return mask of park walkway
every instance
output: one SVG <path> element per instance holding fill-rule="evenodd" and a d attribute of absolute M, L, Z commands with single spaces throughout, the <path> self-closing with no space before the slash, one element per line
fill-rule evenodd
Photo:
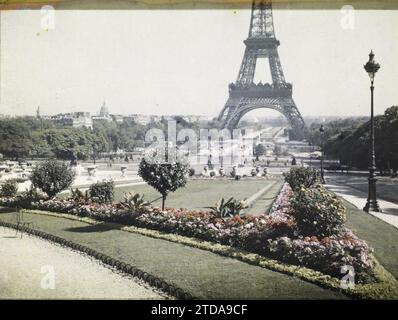
<path fill-rule="evenodd" d="M 164 297 L 155 292 L 152 288 L 144 285 L 131 276 L 116 273 L 90 257 L 33 236 L 24 235 L 22 239 L 11 229 L 0 227 L 0 299 L 164 299 Z"/>
<path fill-rule="evenodd" d="M 133 233 L 129 233 L 107 224 L 92 225 L 74 220 L 31 213 L 26 213 L 25 219 L 33 222 L 33 227 L 42 231 L 80 244 L 129 264 L 160 278 L 173 285 L 182 289 L 195 297 L 205 299 L 345 299 L 344 294 L 325 289 L 297 278 L 252 265 L 230 258 L 225 257 L 203 250 L 164 240 L 152 238 Z M 3 208 L 0 212 L 0 220 L 11 223 L 15 222 L 15 213 L 10 210 Z"/>
<path fill-rule="evenodd" d="M 352 204 L 359 209 L 361 209 L 365 206 L 367 198 L 367 193 L 351 187 L 345 184 L 338 180 L 334 179 L 330 179 L 326 178 L 327 183 L 325 186 L 336 194 Z M 398 204 L 389 201 L 383 200 L 379 198 L 378 201 L 381 208 L 383 212 L 370 212 L 370 214 L 382 220 L 398 229 Z"/>

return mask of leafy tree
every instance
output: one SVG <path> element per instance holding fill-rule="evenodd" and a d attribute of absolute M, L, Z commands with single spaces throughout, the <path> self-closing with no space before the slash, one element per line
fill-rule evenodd
<path fill-rule="evenodd" d="M 353 131 L 363 124 L 368 121 L 368 117 L 351 117 L 347 118 L 334 120 L 323 123 L 324 127 L 323 138 L 325 142 L 332 137 L 342 133 L 346 131 Z M 319 129 L 322 123 L 319 122 L 314 122 L 310 124 L 308 136 L 308 141 L 313 145 L 321 146 L 322 138 L 322 134 Z"/>
<path fill-rule="evenodd" d="M 325 144 L 325 153 L 331 156 L 338 158 L 342 164 L 353 166 L 362 169 L 366 169 L 369 165 L 369 161 L 370 125 L 369 121 L 354 129 L 348 129 L 330 138 Z M 375 126 L 375 143 L 376 165 L 381 172 L 387 169 L 392 170 L 396 172 L 398 168 L 398 106 L 393 106 L 385 111 L 384 115 L 376 116 L 374 120 Z"/>
<path fill-rule="evenodd" d="M 48 160 L 44 162 L 37 165 L 33 170 L 30 178 L 32 182 L 33 187 L 38 188 L 45 192 L 48 196 L 53 197 L 60 192 L 70 187 L 74 181 L 75 173 L 67 164 L 59 162 L 55 160 Z"/>
<path fill-rule="evenodd" d="M 30 134 L 29 127 L 25 123 L 23 119 L 15 118 L 11 119 L 2 119 L 0 122 L 0 153 L 4 154 L 4 156 L 13 158 L 17 159 L 28 156 L 31 146 Z"/>
<path fill-rule="evenodd" d="M 7 180 L 0 185 L 0 196 L 7 197 L 12 197 L 16 195 L 18 190 L 18 185 L 16 180 L 14 179 L 9 179 L 11 180 Z"/>
<path fill-rule="evenodd" d="M 157 190 L 162 196 L 162 211 L 165 207 L 165 202 L 167 197 L 170 192 L 175 192 L 178 188 L 186 186 L 187 181 L 187 177 L 189 168 L 188 164 L 183 162 L 179 161 L 172 163 L 163 162 L 160 160 L 155 159 L 154 161 L 150 161 L 143 157 L 140 163 L 139 168 L 138 174 L 151 186 Z"/>
<path fill-rule="evenodd" d="M 112 181 L 102 181 L 104 182 L 100 182 L 92 184 L 89 188 L 89 195 L 91 199 L 95 202 L 102 203 L 109 203 L 113 201 L 114 197 L 114 182 Z"/>

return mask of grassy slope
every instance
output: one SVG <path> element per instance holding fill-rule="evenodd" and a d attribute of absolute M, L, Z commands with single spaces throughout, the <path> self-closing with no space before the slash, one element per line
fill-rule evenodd
<path fill-rule="evenodd" d="M 169 195 L 166 201 L 166 206 L 180 208 L 196 209 L 214 205 L 221 197 L 227 198 L 234 197 L 239 200 L 249 197 L 271 182 L 268 180 L 254 180 L 249 179 L 240 181 L 230 180 L 190 180 L 186 186 Z M 124 193 L 129 192 L 144 193 L 146 201 L 151 201 L 160 197 L 160 194 L 153 188 L 147 185 L 136 185 L 138 186 L 122 187 L 115 187 L 115 200 L 118 201 L 122 200 Z M 157 200 L 152 204 L 159 206 L 161 205 L 161 200 Z"/>
<path fill-rule="evenodd" d="M 268 213 L 271 206 L 278 195 L 282 186 L 283 182 L 282 181 L 278 181 L 264 194 L 254 203 L 253 207 L 249 208 L 246 213 L 254 215 L 259 214 Z"/>
<path fill-rule="evenodd" d="M 375 255 L 382 265 L 398 279 L 398 230 L 392 226 L 381 220 L 356 208 L 356 207 L 346 201 L 343 202 L 347 208 L 347 226 L 352 229 L 359 238 L 367 241 L 369 245 L 375 249 Z"/>

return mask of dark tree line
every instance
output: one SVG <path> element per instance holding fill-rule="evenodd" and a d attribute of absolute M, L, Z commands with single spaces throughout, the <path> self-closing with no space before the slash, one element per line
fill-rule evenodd
<path fill-rule="evenodd" d="M 120 123 L 112 122 L 96 123 L 93 129 L 82 128 L 64 127 L 55 125 L 52 121 L 30 117 L 0 118 L 0 152 L 5 157 L 14 159 L 29 158 L 56 158 L 66 160 L 84 160 L 92 158 L 103 152 L 112 152 L 122 148 L 127 151 L 131 151 L 137 146 L 142 146 L 146 130 L 145 126 L 134 123 L 133 121 Z"/>
<path fill-rule="evenodd" d="M 369 155 L 370 149 L 369 145 L 370 137 L 370 120 L 355 128 L 349 128 L 331 136 L 325 143 L 325 151 L 326 155 L 339 159 L 341 163 L 361 169 L 367 169 L 369 165 Z M 375 143 L 376 165 L 380 172 L 390 172 L 390 169 L 396 173 L 398 166 L 398 106 L 394 106 L 387 109 L 383 115 L 375 116 Z"/>

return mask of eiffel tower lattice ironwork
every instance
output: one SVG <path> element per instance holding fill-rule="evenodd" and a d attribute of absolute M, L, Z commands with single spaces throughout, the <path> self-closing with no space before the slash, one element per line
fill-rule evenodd
<path fill-rule="evenodd" d="M 292 97 L 292 83 L 286 83 L 277 49 L 280 43 L 275 37 L 271 1 L 267 0 L 258 1 L 254 0 L 252 6 L 250 25 L 248 38 L 244 42 L 246 47 L 243 59 L 236 82 L 229 85 L 229 97 L 224 107 L 219 116 L 218 120 L 222 122 L 223 126 L 232 129 L 236 128 L 241 118 L 248 112 L 255 109 L 266 108 L 277 110 L 285 116 L 292 127 L 291 138 L 298 140 L 302 140 L 306 134 L 306 127 L 302 117 Z M 256 68 L 257 59 L 263 57 L 268 58 L 272 79 L 272 84 L 265 83 L 265 84 L 260 83 L 256 84 L 253 82 Z"/>

